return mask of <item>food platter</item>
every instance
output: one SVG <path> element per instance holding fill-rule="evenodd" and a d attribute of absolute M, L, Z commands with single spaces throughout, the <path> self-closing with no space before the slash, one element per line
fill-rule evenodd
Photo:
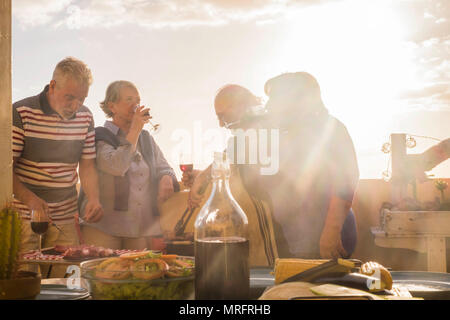
<path fill-rule="evenodd" d="M 89 291 L 93 299 L 99 299 L 103 300 L 116 299 L 125 300 L 129 299 L 136 300 L 161 300 L 184 299 L 193 299 L 194 295 L 194 258 L 183 256 L 154 254 L 150 251 L 147 256 L 134 254 L 122 256 L 117 258 L 101 258 L 80 263 L 81 271 L 81 277 L 88 282 Z"/>
<path fill-rule="evenodd" d="M 134 252 L 139 252 L 142 250 L 114 249 L 92 246 L 58 246 L 42 249 L 42 255 L 36 250 L 25 252 L 20 261 L 21 263 L 40 264 L 72 264 L 99 258 L 104 257 L 114 257 L 125 253 Z"/>

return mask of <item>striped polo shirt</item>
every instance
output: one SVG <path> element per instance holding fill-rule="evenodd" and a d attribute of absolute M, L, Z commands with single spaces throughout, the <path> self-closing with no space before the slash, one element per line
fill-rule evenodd
<path fill-rule="evenodd" d="M 24 99 L 13 104 L 13 124 L 12 128 L 13 156 L 17 160 L 15 172 L 19 179 L 26 187 L 48 203 L 51 216 L 54 221 L 65 222 L 73 221 L 74 215 L 78 212 L 77 203 L 77 194 L 76 185 L 78 181 L 77 167 L 80 159 L 96 159 L 94 122 L 92 114 L 87 107 L 82 106 L 71 119 L 65 120 L 55 111 L 50 106 L 46 97 L 47 87 L 38 95 Z M 23 219 L 30 219 L 30 213 L 28 207 L 18 200 L 14 198 L 14 204 L 20 211 Z"/>

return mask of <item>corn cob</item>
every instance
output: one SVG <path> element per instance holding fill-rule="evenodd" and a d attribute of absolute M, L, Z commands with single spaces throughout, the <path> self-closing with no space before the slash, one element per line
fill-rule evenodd
<path fill-rule="evenodd" d="M 275 262 L 274 274 L 275 280 L 275 284 L 278 284 L 291 277 L 299 273 L 322 264 L 330 260 L 324 259 L 306 259 L 284 258 L 278 258 Z"/>

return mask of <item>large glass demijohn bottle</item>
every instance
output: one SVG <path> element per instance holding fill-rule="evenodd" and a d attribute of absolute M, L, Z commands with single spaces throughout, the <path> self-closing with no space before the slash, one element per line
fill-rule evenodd
<path fill-rule="evenodd" d="M 215 152 L 211 171 L 213 187 L 209 198 L 198 214 L 194 225 L 195 231 L 195 291 L 196 299 L 213 299 L 217 300 L 228 299 L 248 299 L 249 293 L 249 256 L 248 223 L 247 217 L 231 194 L 229 185 L 230 167 L 226 157 L 226 153 Z"/>

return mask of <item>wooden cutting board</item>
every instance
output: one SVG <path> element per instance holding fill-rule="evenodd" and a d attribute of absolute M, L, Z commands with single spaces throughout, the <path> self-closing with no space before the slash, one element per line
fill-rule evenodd
<path fill-rule="evenodd" d="M 384 300 L 384 298 L 359 290 L 332 284 L 326 284 L 322 285 L 305 282 L 290 282 L 274 286 L 267 289 L 258 300 L 308 300 L 315 299 L 334 300 L 338 299 L 351 300 Z"/>

